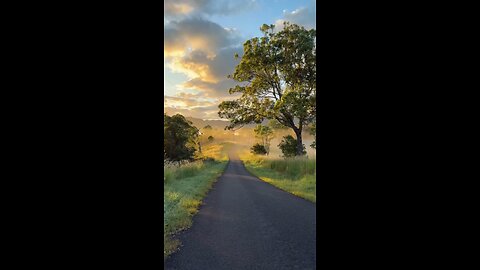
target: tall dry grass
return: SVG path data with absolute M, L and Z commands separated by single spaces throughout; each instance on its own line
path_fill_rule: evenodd
M 316 159 L 301 157 L 287 159 L 263 156 L 254 155 L 246 151 L 239 155 L 248 171 L 264 181 L 293 194 L 316 203 Z

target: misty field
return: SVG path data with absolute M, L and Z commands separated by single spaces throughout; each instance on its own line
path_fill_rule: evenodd
M 226 131 L 222 129 L 216 128 L 207 131 L 206 135 L 211 135 L 215 137 L 216 142 L 222 145 L 226 144 L 231 153 L 236 153 L 240 158 L 249 172 L 266 182 L 275 186 L 283 190 L 313 202 L 316 202 L 316 150 L 310 147 L 306 148 L 307 155 L 303 157 L 288 158 L 286 159 L 282 157 L 282 153 L 278 147 L 283 136 L 294 134 L 288 130 L 275 130 L 271 144 L 269 156 L 251 154 L 250 147 L 258 141 L 255 137 L 254 128 L 250 126 L 234 131 Z M 313 142 L 314 137 L 307 133 L 304 136 L 304 144 L 308 146 Z

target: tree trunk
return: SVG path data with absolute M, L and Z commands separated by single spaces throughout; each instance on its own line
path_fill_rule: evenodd
M 304 154 L 303 151 L 302 131 L 302 130 L 298 129 L 294 129 L 295 135 L 296 133 L 297 144 L 296 155 L 298 156 L 302 156 Z

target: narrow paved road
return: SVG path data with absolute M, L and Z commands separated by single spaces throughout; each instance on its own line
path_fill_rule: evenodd
M 204 200 L 204 204 L 194 218 L 192 227 L 179 236 L 182 246 L 180 250 L 169 257 L 165 262 L 165 269 L 188 270 L 192 269 L 201 270 L 209 270 L 288 269 L 316 269 L 316 206 L 312 203 L 280 190 L 252 176 L 235 156 L 231 156 L 229 164 L 223 174 Z

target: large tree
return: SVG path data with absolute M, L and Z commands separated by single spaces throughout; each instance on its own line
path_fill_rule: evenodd
M 256 37 L 245 42 L 243 47 L 244 53 L 230 78 L 241 83 L 228 91 L 230 94 L 241 93 L 241 97 L 235 100 L 222 102 L 219 106 L 219 117 L 230 119 L 230 123 L 225 129 L 231 129 L 252 123 L 260 123 L 266 119 L 273 119 L 282 125 L 293 130 L 297 139 L 297 155 L 302 155 L 304 151 L 302 139 L 302 132 L 306 126 L 314 121 L 316 114 L 316 30 L 309 30 L 294 24 L 285 23 L 283 30 L 275 33 L 273 25 L 263 25 L 260 30 L 265 34 L 260 38 Z

